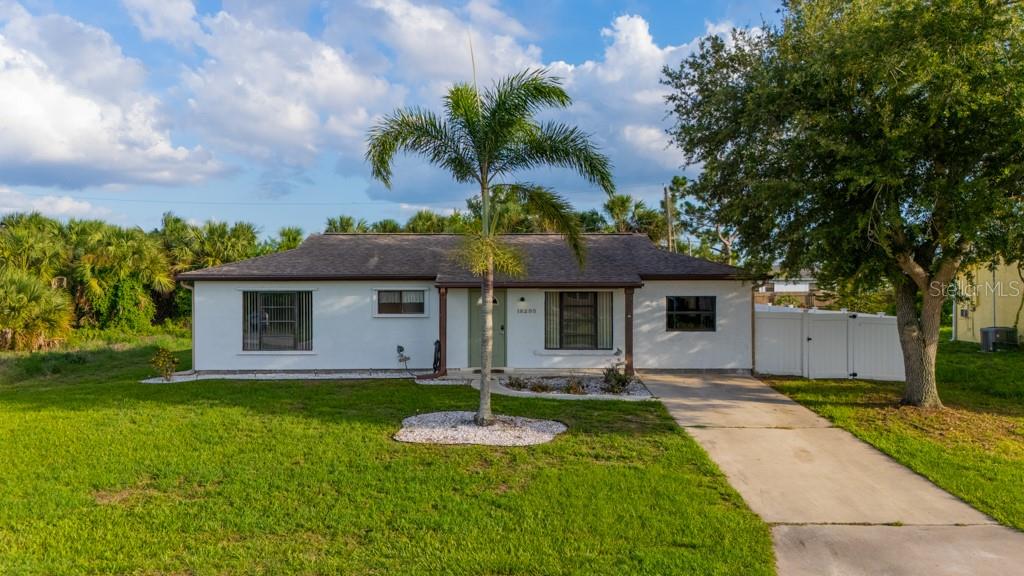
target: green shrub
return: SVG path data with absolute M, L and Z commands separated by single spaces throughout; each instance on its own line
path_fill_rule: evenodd
M 159 347 L 150 362 L 164 380 L 171 381 L 178 363 L 177 357 L 168 349 L 163 347 Z
M 506 382 L 505 386 L 511 389 L 518 390 L 524 390 L 528 388 L 528 383 L 524 378 L 516 376 L 510 376 Z
M 105 293 L 103 298 L 96 298 L 94 302 L 100 326 L 106 329 L 113 328 L 124 329 L 132 331 L 143 331 L 150 328 L 155 314 L 155 306 L 149 291 L 138 278 L 125 278 L 117 282 Z
M 567 381 L 565 391 L 570 394 L 575 394 L 580 395 L 585 393 L 585 390 L 582 378 L 577 375 L 573 374 L 569 376 Z
M 617 363 L 610 366 L 603 371 L 604 388 L 606 392 L 614 394 L 619 394 L 623 393 L 627 390 L 634 380 L 632 376 L 625 373 L 624 369 L 619 370 L 622 365 Z
M 71 303 L 65 291 L 54 288 L 29 272 L 11 269 L 0 272 L 0 349 L 35 350 L 51 347 L 52 340 L 64 336 L 70 328 L 71 318 Z

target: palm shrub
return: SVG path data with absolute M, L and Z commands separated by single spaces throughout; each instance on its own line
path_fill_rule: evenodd
M 441 115 L 419 108 L 397 110 L 369 130 L 366 156 L 373 177 L 390 187 L 394 157 L 400 152 L 415 154 L 448 171 L 456 182 L 478 185 L 481 217 L 467 237 L 462 257 L 469 270 L 481 278 L 481 381 L 477 424 L 492 422 L 490 395 L 493 336 L 492 302 L 495 271 L 511 275 L 523 274 L 525 265 L 520 256 L 500 239 L 502 220 L 494 209 L 492 198 L 514 199 L 523 210 L 545 222 L 548 228 L 562 234 L 582 266 L 584 250 L 579 221 L 568 202 L 550 189 L 535 184 L 514 181 L 517 173 L 544 166 L 564 167 L 572 170 L 610 195 L 614 193 L 610 163 L 585 133 L 575 127 L 557 122 L 540 122 L 534 117 L 544 109 L 568 107 L 572 102 L 558 78 L 550 76 L 545 70 L 528 70 L 502 79 L 481 93 L 474 85 L 464 83 L 453 86 L 444 98 L 444 111 Z
M 8 268 L 0 272 L 0 346 L 10 349 L 33 349 L 41 347 L 47 340 L 61 336 L 69 330 L 72 317 L 71 303 L 66 293 L 62 290 L 53 288 L 46 282 L 29 272 Z

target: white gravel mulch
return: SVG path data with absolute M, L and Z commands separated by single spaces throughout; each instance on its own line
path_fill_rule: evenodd
M 561 422 L 499 415 L 494 423 L 488 426 L 477 426 L 474 421 L 475 412 L 466 411 L 448 411 L 422 414 L 403 419 L 403 428 L 394 435 L 394 439 L 403 442 L 441 444 L 467 444 L 505 446 L 523 446 L 547 443 L 568 429 Z

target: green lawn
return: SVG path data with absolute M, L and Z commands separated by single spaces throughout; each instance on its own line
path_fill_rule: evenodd
M 151 339 L 133 348 L 5 358 L 0 367 L 0 574 L 241 574 L 770 574 L 774 571 L 769 530 L 743 503 L 708 458 L 657 403 L 581 402 L 495 398 L 496 412 L 559 419 L 570 431 L 550 444 L 527 448 L 450 447 L 400 444 L 390 439 L 404 417 L 418 412 L 473 408 L 476 392 L 464 387 L 419 387 L 408 381 L 314 382 L 207 381 L 183 384 L 142 385 L 135 381 L 152 373 L 147 364 L 156 344 Z M 177 349 L 184 365 L 188 360 L 187 341 L 163 340 Z
M 948 332 L 939 351 L 937 370 L 940 395 L 947 409 L 936 411 L 896 407 L 902 384 L 859 381 L 771 380 L 774 387 L 873 445 L 1004 524 L 1024 530 L 1024 352 L 980 353 L 977 344 L 947 342 Z

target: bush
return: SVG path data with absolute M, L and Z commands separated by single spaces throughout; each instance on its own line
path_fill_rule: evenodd
M 49 348 L 52 340 L 64 336 L 70 328 L 71 318 L 71 303 L 66 293 L 62 290 L 52 288 L 45 282 L 28 272 L 16 270 L 4 270 L 0 275 L 0 349 L 35 350 Z
M 167 348 L 159 347 L 151 360 L 151 365 L 156 369 L 158 373 L 166 382 L 172 379 L 178 363 L 177 357 Z
M 614 364 L 603 370 L 604 390 L 613 394 L 620 394 L 625 392 L 633 382 L 633 377 L 625 373 L 624 369 L 620 370 L 621 364 Z
M 506 382 L 505 386 L 511 389 L 518 390 L 524 390 L 528 388 L 528 383 L 524 378 L 517 376 L 510 376 Z
M 151 327 L 155 312 L 155 306 L 149 292 L 138 279 L 128 278 L 117 282 L 111 290 L 106 301 L 98 302 L 98 310 L 101 314 L 100 321 L 103 328 L 118 328 L 135 331 L 147 330 Z
M 578 375 L 573 374 L 569 376 L 566 384 L 565 393 L 581 395 L 585 393 L 583 381 Z

